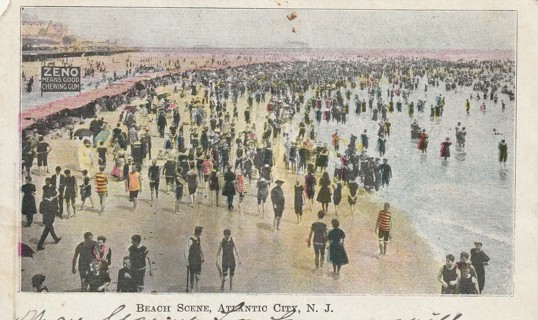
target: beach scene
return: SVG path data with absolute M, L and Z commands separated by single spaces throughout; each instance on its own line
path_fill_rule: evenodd
M 513 296 L 515 191 L 516 99 L 516 15 L 507 11 L 447 11 L 252 9 L 26 7 L 21 10 L 20 130 L 20 233 L 20 291 L 29 292 L 237 293 L 359 295 L 462 295 Z M 47 92 L 45 70 L 80 70 L 78 92 Z

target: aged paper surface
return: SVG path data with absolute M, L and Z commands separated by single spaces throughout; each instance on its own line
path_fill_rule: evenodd
M 2 290 L 3 319 L 534 319 L 538 311 L 535 306 L 537 262 L 533 235 L 536 224 L 535 92 L 537 5 L 534 1 L 461 1 L 437 5 L 411 1 L 371 2 L 234 1 L 229 3 L 157 1 L 150 3 L 126 1 L 105 2 L 13 1 L 2 19 L 0 84 L 2 163 L 1 207 L 3 211 Z M 328 240 L 318 237 L 318 226 L 310 228 L 324 208 Z M 32 183 L 36 190 L 34 222 L 27 215 Z M 386 202 L 390 204 L 391 222 L 375 221 Z M 447 254 L 454 255 L 459 267 L 443 269 Z M 264 197 L 260 182 L 262 175 L 271 182 Z M 310 203 L 309 169 L 316 181 Z M 100 246 L 88 240 L 77 248 L 89 231 Z M 63 187 L 43 188 L 47 179 Z M 468 262 L 459 261 L 462 251 L 471 255 Z M 58 165 L 66 178 L 53 176 Z M 454 276 L 458 285 L 442 285 Z M 327 257 L 314 258 L 317 248 Z M 322 171 L 330 173 L 325 186 Z

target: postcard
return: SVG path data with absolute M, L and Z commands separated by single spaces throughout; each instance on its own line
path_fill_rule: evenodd
M 534 231 L 536 224 L 535 137 L 536 4 L 530 1 L 458 2 L 447 4 L 413 2 L 371 3 L 332 2 L 310 3 L 277 0 L 269 2 L 112 2 L 12 1 L 2 19 L 2 116 L 3 233 L 7 235 L 4 247 L 5 319 L 434 319 L 534 319 L 537 264 Z

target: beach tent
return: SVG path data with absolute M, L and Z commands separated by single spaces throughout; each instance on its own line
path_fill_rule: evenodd
M 64 110 L 68 110 L 77 109 L 85 106 L 104 96 L 113 96 L 125 93 L 133 87 L 135 79 L 126 79 L 107 87 L 94 90 L 85 91 L 74 96 L 68 97 L 40 105 L 26 109 L 20 115 L 21 128 L 24 129 L 29 127 L 41 119 L 51 115 L 56 114 Z

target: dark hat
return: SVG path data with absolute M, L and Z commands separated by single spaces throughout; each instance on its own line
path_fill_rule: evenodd
M 478 241 L 475 241 L 474 244 L 477 245 L 481 245 L 482 246 L 483 245 L 482 242 Z
M 275 183 L 280 185 L 286 183 L 284 181 L 280 180 L 276 180 Z

